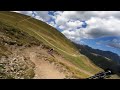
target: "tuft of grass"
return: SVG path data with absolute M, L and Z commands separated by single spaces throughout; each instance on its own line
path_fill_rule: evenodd
M 29 69 L 27 69 L 24 74 L 24 78 L 26 79 L 30 79 L 34 77 L 35 75 L 35 73 L 33 69 L 31 68 Z

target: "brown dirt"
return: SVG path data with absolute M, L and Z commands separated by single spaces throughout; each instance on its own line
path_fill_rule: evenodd
M 84 70 L 77 67 L 70 62 L 66 60 L 59 54 L 54 53 L 52 57 L 50 54 L 49 55 L 47 51 L 49 50 L 47 49 L 42 48 L 42 46 L 38 46 L 26 47 L 22 46 L 24 47 L 14 47 L 14 46 L 10 48 L 11 50 L 12 51 L 17 54 L 22 56 L 30 58 L 30 59 L 35 65 L 34 71 L 35 73 L 35 77 L 32 79 L 58 79 L 73 78 L 73 73 L 66 68 L 65 66 L 60 64 L 60 62 L 65 64 L 66 65 L 70 67 L 72 67 L 80 71 L 81 72 L 91 76 L 92 74 Z
M 24 51 L 26 54 L 27 55 L 29 56 L 31 61 L 35 64 L 35 75 L 34 79 L 61 79 L 66 78 L 66 74 L 67 73 L 65 72 L 70 73 L 66 70 L 66 72 L 65 71 L 62 70 L 63 69 L 65 70 L 65 68 L 59 64 L 54 62 L 50 63 L 48 59 L 51 58 L 56 58 L 54 57 L 53 57 L 47 53 L 47 50 L 43 49 L 40 47 L 32 47 L 34 48 L 26 49 Z

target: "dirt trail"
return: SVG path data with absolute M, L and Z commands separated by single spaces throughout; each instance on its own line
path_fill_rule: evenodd
M 54 58 L 52 56 L 48 54 L 46 50 L 42 49 L 39 48 L 41 47 L 38 47 L 34 48 L 36 47 L 30 49 L 26 49 L 27 54 L 29 54 L 30 58 L 30 59 L 35 65 L 35 75 L 34 79 L 61 79 L 66 78 L 66 71 L 67 73 L 67 74 L 70 78 L 72 76 L 71 72 L 67 71 L 66 68 L 64 66 L 60 66 L 60 64 L 51 63 L 47 60 L 45 60 L 46 57 L 50 57 Z M 55 54 L 54 55 L 55 61 L 56 59 L 58 63 L 61 62 L 70 67 L 72 67 L 90 76 L 94 74 L 92 74 L 84 70 L 77 67 L 70 62 L 66 60 L 62 57 Z
M 73 73 L 66 68 L 66 66 L 72 67 L 78 70 L 79 70 L 79 71 L 91 76 L 92 74 L 86 71 L 75 66 L 75 65 L 68 61 L 63 57 L 60 54 L 54 53 L 52 57 L 47 51 L 49 50 L 47 50 L 42 48 L 42 44 L 41 46 L 25 47 L 16 47 L 12 46 L 14 47 L 11 46 L 10 50 L 13 51 L 14 51 L 15 54 L 28 58 L 34 63 L 35 67 L 34 69 L 35 75 L 34 79 L 59 79 L 68 78 L 72 78 L 73 74 Z M 62 63 L 65 65 L 60 64 Z M 52 60 L 52 62 L 49 61 Z
M 30 58 L 30 59 L 35 65 L 35 75 L 34 79 L 61 79 L 65 78 L 65 74 L 62 73 L 58 71 L 58 70 L 54 65 L 49 63 L 49 61 L 45 61 L 44 58 L 45 57 L 41 57 L 39 58 L 36 53 L 37 52 L 35 52 L 32 50 L 27 50 L 29 54 Z M 41 53 L 46 53 L 43 51 L 41 51 Z
M 56 79 L 65 78 L 65 75 L 61 73 L 52 65 L 48 62 L 43 60 L 38 60 L 40 59 L 36 58 L 34 51 L 33 53 L 30 53 L 30 58 L 34 63 L 36 67 L 35 70 L 36 75 L 35 78 L 37 78 L 42 79 L 40 78 L 47 79 Z

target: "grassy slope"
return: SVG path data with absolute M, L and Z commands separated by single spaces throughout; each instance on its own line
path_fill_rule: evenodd
M 41 41 L 45 44 L 52 47 L 53 48 L 60 53 L 68 60 L 74 64 L 78 67 L 91 73 L 94 74 L 100 71 L 101 69 L 96 66 L 91 62 L 90 61 L 87 65 L 86 62 L 89 61 L 84 56 L 80 56 L 80 54 L 79 54 L 77 49 L 66 37 L 54 28 L 41 21 L 37 20 L 32 18 L 17 24 L 16 26 L 16 24 L 17 22 L 22 20 L 26 18 L 29 18 L 29 16 L 26 16 L 21 14 L 10 12 L 0 12 L 0 21 L 5 23 L 9 25 L 15 27 L 13 28 L 18 28 L 23 31 L 28 33 L 30 35 Z M 90 75 L 87 75 L 81 74 L 82 77 L 86 77 Z M 89 64 L 89 63 L 93 65 L 92 66 L 90 65 Z M 72 55 L 76 55 L 77 56 L 72 56 Z

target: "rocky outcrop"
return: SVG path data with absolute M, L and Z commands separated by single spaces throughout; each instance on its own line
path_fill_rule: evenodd
M 24 78 L 28 79 L 34 77 L 34 73 L 33 68 L 34 70 L 34 64 L 26 57 L 18 55 L 13 54 L 7 57 L 4 57 L 6 56 L 1 57 L 0 62 L 0 78 L 8 78 L 13 79 L 11 78 L 16 79 L 23 79 L 21 78 L 25 79 Z

